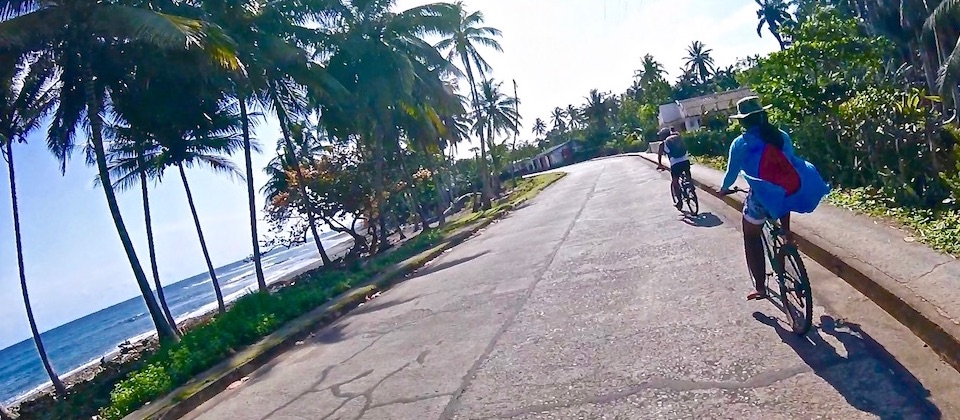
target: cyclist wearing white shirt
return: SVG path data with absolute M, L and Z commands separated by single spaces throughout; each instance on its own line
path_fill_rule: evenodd
M 665 169 L 662 163 L 662 158 L 665 153 L 668 156 L 672 180 L 671 183 L 671 188 L 675 195 L 679 197 L 679 177 L 684 173 L 690 178 L 690 158 L 682 138 L 676 130 L 672 128 L 662 128 L 658 133 L 658 140 L 662 142 L 658 154 L 658 169 Z M 682 200 L 678 200 L 676 206 L 678 210 L 682 208 Z

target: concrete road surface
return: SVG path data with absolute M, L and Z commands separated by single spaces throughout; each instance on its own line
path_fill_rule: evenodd
M 570 174 L 520 210 L 431 263 L 414 277 L 345 317 L 251 376 L 249 380 L 197 409 L 188 419 L 431 419 L 544 418 L 571 419 L 721 418 L 734 419 L 919 419 L 956 417 L 958 376 L 906 330 L 856 292 L 809 261 L 815 285 L 817 327 L 806 340 L 785 331 L 784 315 L 770 302 L 745 302 L 750 287 L 743 260 L 738 215 L 714 198 L 702 197 L 701 218 L 685 218 L 670 205 L 667 177 L 633 156 L 588 162 L 564 169 Z

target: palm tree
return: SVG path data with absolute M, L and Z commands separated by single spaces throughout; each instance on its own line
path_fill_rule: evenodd
M 211 102 L 208 106 L 217 107 L 208 112 L 197 114 L 206 117 L 206 121 L 191 127 L 180 137 L 169 137 L 169 141 L 161 141 L 162 149 L 155 159 L 158 170 L 162 172 L 166 167 L 175 166 L 179 173 L 197 232 L 200 245 L 216 295 L 219 313 L 223 313 L 226 309 L 222 293 L 206 243 L 193 197 L 185 171 L 185 167 L 203 166 L 216 172 L 226 174 L 234 178 L 243 179 L 243 174 L 225 155 L 231 155 L 244 147 L 244 141 L 238 137 L 239 118 L 232 106 L 224 102 L 219 103 Z
M 951 121 L 958 121 L 957 115 L 960 110 L 960 90 L 957 86 L 960 81 L 960 42 L 956 43 L 952 50 L 946 55 L 948 42 L 956 37 L 955 20 L 960 10 L 960 1 L 953 0 L 945 1 L 939 3 L 929 16 L 924 25 L 925 31 L 933 35 L 936 47 L 944 52 L 939 71 L 937 82 L 942 97 L 949 99 L 954 110 Z
M 420 101 L 413 92 L 420 92 L 427 80 L 437 83 L 440 77 L 450 73 L 453 67 L 436 48 L 423 40 L 423 36 L 433 34 L 445 37 L 454 31 L 457 14 L 450 5 L 436 4 L 418 7 L 396 13 L 389 12 L 390 2 L 343 2 L 336 6 L 338 32 L 331 35 L 339 45 L 350 46 L 335 49 L 326 61 L 331 76 L 340 81 L 349 93 L 342 102 L 323 106 L 323 121 L 329 132 L 339 138 L 352 140 L 373 169 L 373 187 L 376 203 L 373 211 L 378 225 L 378 243 L 386 244 L 387 175 L 391 169 L 387 164 L 400 162 L 394 158 L 401 149 L 400 142 L 403 131 L 400 126 L 405 111 L 422 110 Z
M 0 87 L 2 94 L 0 101 L 0 142 L 3 146 L 3 153 L 7 164 L 20 286 L 25 309 L 33 340 L 42 364 L 58 396 L 66 396 L 66 388 L 51 364 L 39 331 L 32 308 L 26 280 L 16 183 L 13 149 L 13 142 L 24 142 L 28 133 L 39 128 L 40 121 L 52 110 L 58 92 L 50 84 L 52 63 L 46 60 L 36 59 L 32 63 L 23 61 L 22 57 L 17 54 L 0 58 Z
M 606 93 L 601 92 L 597 89 L 591 89 L 585 98 L 587 102 L 583 110 L 583 115 L 589 121 L 598 126 L 603 127 L 605 126 L 612 109 L 612 98 L 608 97 Z
M 475 112 L 479 112 L 480 100 L 477 90 L 477 75 L 482 79 L 486 79 L 486 75 L 490 70 L 490 66 L 480 54 L 477 47 L 484 46 L 502 53 L 502 48 L 496 38 L 501 37 L 501 31 L 492 27 L 481 26 L 485 20 L 481 11 L 467 12 L 462 1 L 458 1 L 453 5 L 452 12 L 456 14 L 455 18 L 457 22 L 451 34 L 436 45 L 440 50 L 448 50 L 448 60 L 453 61 L 456 57 L 461 61 L 471 90 L 472 104 Z M 483 208 L 489 208 L 492 196 L 489 183 L 490 174 L 487 164 L 485 139 L 480 133 L 480 151 L 481 157 L 479 167 L 483 187 L 482 202 Z
M 106 130 L 107 135 L 113 139 L 108 159 L 110 163 L 110 173 L 115 177 L 113 188 L 122 191 L 132 187 L 136 184 L 140 185 L 144 216 L 149 260 L 158 302 L 169 324 L 176 327 L 176 322 L 168 306 L 160 277 L 149 201 L 148 181 L 151 170 L 146 155 L 155 153 L 158 146 L 149 139 L 149 135 L 137 133 L 129 127 L 118 124 L 114 124 Z M 97 184 L 100 185 L 99 178 Z
M 691 45 L 687 48 L 687 56 L 685 62 L 687 69 L 693 73 L 698 75 L 702 83 L 706 83 L 715 70 L 714 59 L 711 57 L 712 49 L 708 49 L 704 44 L 699 41 L 693 41 Z
M 228 35 L 237 42 L 238 56 L 245 71 L 227 74 L 233 83 L 231 92 L 238 105 L 241 119 L 241 133 L 244 143 L 244 156 L 249 218 L 254 264 L 260 291 L 266 291 L 259 246 L 251 150 L 252 146 L 250 127 L 251 113 L 249 107 L 253 104 L 276 112 L 285 139 L 289 138 L 289 127 L 303 110 L 305 104 L 303 100 L 304 92 L 298 85 L 308 85 L 318 92 L 334 85 L 324 74 L 320 67 L 311 63 L 303 46 L 319 49 L 323 46 L 315 45 L 317 34 L 303 28 L 304 23 L 319 21 L 321 12 L 314 3 L 302 3 L 293 10 L 285 6 L 286 2 L 270 2 L 259 4 L 257 8 L 239 7 L 229 2 L 201 2 L 200 6 L 206 15 L 222 26 Z M 318 251 L 325 267 L 331 262 L 320 240 L 315 221 L 311 221 L 310 225 Z M 297 166 L 297 178 L 303 178 Z
M 757 17 L 760 21 L 756 29 L 758 36 L 762 37 L 762 30 L 765 25 L 769 31 L 777 41 L 782 51 L 786 48 L 785 42 L 779 32 L 782 25 L 788 22 L 792 19 L 788 11 L 789 5 L 783 0 L 755 0 L 760 8 L 757 12 Z
M 132 6 L 100 2 L 20 2 L 4 8 L 0 15 L 0 49 L 49 52 L 60 69 L 61 96 L 51 123 L 48 141 L 51 150 L 61 161 L 62 171 L 70 154 L 77 131 L 83 124 L 85 115 L 89 125 L 89 137 L 108 207 L 150 316 L 157 328 L 160 340 L 175 339 L 176 333 L 166 320 L 155 299 L 122 217 L 110 179 L 102 132 L 104 126 L 102 114 L 108 99 L 102 82 L 110 77 L 99 65 L 99 58 L 118 51 L 119 47 L 134 44 L 156 51 L 176 51 L 185 49 L 204 49 L 220 63 L 229 66 L 236 64 L 232 51 L 216 27 L 203 22 Z
M 641 88 L 646 89 L 657 81 L 662 81 L 666 72 L 662 64 L 655 60 L 655 58 L 650 54 L 646 54 L 643 58 L 641 68 L 635 71 L 635 76 L 640 82 Z
M 573 130 L 580 127 L 581 123 L 580 119 L 581 115 L 581 111 L 571 104 L 569 104 L 565 112 L 569 120 L 568 129 Z
M 556 107 L 551 114 L 551 121 L 553 125 L 553 129 L 559 134 L 565 133 L 567 127 L 566 122 L 566 113 L 561 107 Z
M 547 132 L 547 127 L 545 122 L 541 118 L 537 118 L 533 126 L 532 131 L 536 136 L 541 137 Z
M 495 136 L 505 133 L 514 133 L 519 126 L 519 116 L 516 110 L 517 99 L 502 92 L 502 83 L 492 79 L 483 82 L 479 88 L 480 96 L 480 106 L 477 110 L 474 132 L 479 136 L 481 132 L 485 132 L 494 166 L 494 170 L 498 175 L 501 168 L 501 154 L 496 152 L 497 146 Z

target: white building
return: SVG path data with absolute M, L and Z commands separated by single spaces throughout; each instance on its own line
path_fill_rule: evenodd
M 682 132 L 698 130 L 702 124 L 702 117 L 708 113 L 720 113 L 726 115 L 734 114 L 736 107 L 736 103 L 743 98 L 757 95 L 747 87 L 738 89 L 686 99 L 672 103 L 661 105 L 659 110 L 658 121 L 660 127 L 673 127 Z

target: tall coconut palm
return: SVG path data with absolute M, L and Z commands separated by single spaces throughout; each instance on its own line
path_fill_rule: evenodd
M 792 19 L 788 11 L 789 4 L 783 0 L 755 0 L 760 8 L 757 12 L 757 16 L 759 23 L 756 29 L 758 36 L 762 37 L 762 30 L 765 25 L 768 30 L 774 37 L 777 41 L 781 50 L 785 49 L 786 45 L 780 33 L 780 28 Z
M 107 203 L 118 234 L 151 318 L 156 326 L 161 340 L 175 339 L 176 334 L 165 318 L 155 299 L 122 217 L 110 179 L 103 138 L 103 112 L 109 96 L 105 93 L 99 59 L 125 46 L 136 44 L 159 51 L 177 51 L 186 48 L 204 48 L 212 58 L 227 66 L 236 64 L 235 57 L 218 28 L 204 22 L 161 13 L 143 8 L 103 2 L 14 2 L 0 11 L 0 49 L 14 48 L 29 51 L 47 51 L 60 68 L 61 95 L 50 126 L 48 144 L 52 152 L 61 160 L 63 169 L 73 147 L 76 133 L 87 123 L 89 127 L 89 137 Z
M 58 396 L 66 395 L 66 388 L 51 364 L 38 328 L 30 300 L 26 278 L 22 244 L 13 150 L 13 142 L 24 142 L 27 134 L 39 128 L 40 121 L 52 110 L 56 99 L 57 91 L 50 83 L 52 63 L 42 57 L 30 57 L 28 61 L 18 54 L 11 54 L 0 57 L 0 125 L 0 142 L 7 165 L 20 286 L 29 326 L 41 362 Z
M 566 118 L 566 113 L 561 107 L 556 107 L 551 113 L 551 121 L 553 128 L 558 134 L 563 134 L 566 130 L 567 125 Z
M 686 68 L 693 73 L 699 76 L 701 83 L 706 83 L 715 71 L 715 62 L 711 55 L 712 49 L 707 48 L 701 41 L 693 41 L 691 45 L 687 47 L 687 56 L 685 59 Z
M 478 46 L 483 46 L 502 53 L 502 48 L 497 40 L 501 35 L 501 30 L 492 27 L 482 26 L 484 22 L 484 15 L 479 11 L 467 12 L 462 1 L 457 1 L 453 6 L 452 11 L 455 15 L 456 25 L 452 32 L 435 46 L 440 49 L 448 51 L 448 60 L 459 59 L 461 63 L 471 90 L 472 105 L 475 113 L 479 110 L 480 99 L 477 89 L 477 75 L 481 79 L 486 79 L 486 75 L 490 70 L 490 66 L 478 51 Z M 482 204 L 484 208 L 489 208 L 492 196 L 489 183 L 490 173 L 487 163 L 485 139 L 481 133 L 480 138 L 480 163 L 478 167 L 481 173 L 480 177 L 483 185 Z
M 161 151 L 156 157 L 156 163 L 162 173 L 165 167 L 175 166 L 179 173 L 197 232 L 200 245 L 215 292 L 220 314 L 226 310 L 222 293 L 203 233 L 197 210 L 185 171 L 187 167 L 199 166 L 243 180 L 243 174 L 226 156 L 231 155 L 242 149 L 245 144 L 238 134 L 239 120 L 228 103 L 221 101 L 219 112 L 204 113 L 208 118 L 208 123 L 194 126 L 177 138 L 170 137 L 168 141 L 161 141 Z
M 541 118 L 537 118 L 532 128 L 532 133 L 541 138 L 547 131 L 547 126 L 545 122 Z
M 494 138 L 498 135 L 515 132 L 519 126 L 519 115 L 516 110 L 517 99 L 504 93 L 502 89 L 502 83 L 492 79 L 483 82 L 478 89 L 480 96 L 480 106 L 477 110 L 474 131 L 479 136 L 481 131 L 485 133 L 492 159 L 495 173 L 503 169 L 501 165 L 502 156 L 496 151 L 498 148 Z
M 439 77 L 438 69 L 450 69 L 450 64 L 434 46 L 424 41 L 422 37 L 432 34 L 446 36 L 456 27 L 449 17 L 455 14 L 448 5 L 432 4 L 394 13 L 389 12 L 390 2 L 344 2 L 335 6 L 339 31 L 331 35 L 341 47 L 332 52 L 327 61 L 327 70 L 351 94 L 340 103 L 323 106 L 324 124 L 336 137 L 355 140 L 365 159 L 372 163 L 378 230 L 378 243 L 386 244 L 387 175 L 392 158 L 400 149 L 399 116 L 402 110 L 418 106 L 413 92 L 420 80 Z
M 148 181 L 151 170 L 147 155 L 155 154 L 158 146 L 144 133 L 139 133 L 127 126 L 116 123 L 104 130 L 112 140 L 108 159 L 110 166 L 110 172 L 114 180 L 114 188 L 121 191 L 139 185 L 143 207 L 149 260 L 158 302 L 167 320 L 171 325 L 175 326 L 176 322 L 168 306 L 159 273 L 150 207 Z
M 257 213 L 253 177 L 250 124 L 252 114 L 250 107 L 255 105 L 274 111 L 285 139 L 289 138 L 288 126 L 297 120 L 304 107 L 302 85 L 313 84 L 317 91 L 322 91 L 321 84 L 331 82 L 308 58 L 305 48 L 320 49 L 315 43 L 320 38 L 316 32 L 303 28 L 307 23 L 320 21 L 322 3 L 301 3 L 294 7 L 284 1 L 256 3 L 256 7 L 238 7 L 232 2 L 201 2 L 200 7 L 211 20 L 220 24 L 229 36 L 237 42 L 237 54 L 245 71 L 229 73 L 228 77 L 233 81 L 231 92 L 237 102 L 240 112 L 249 218 L 254 264 L 260 291 L 267 290 L 262 267 L 257 228 Z M 318 251 L 324 264 L 329 265 L 331 261 L 321 241 L 311 208 L 310 225 Z M 303 178 L 297 166 L 297 177 Z

